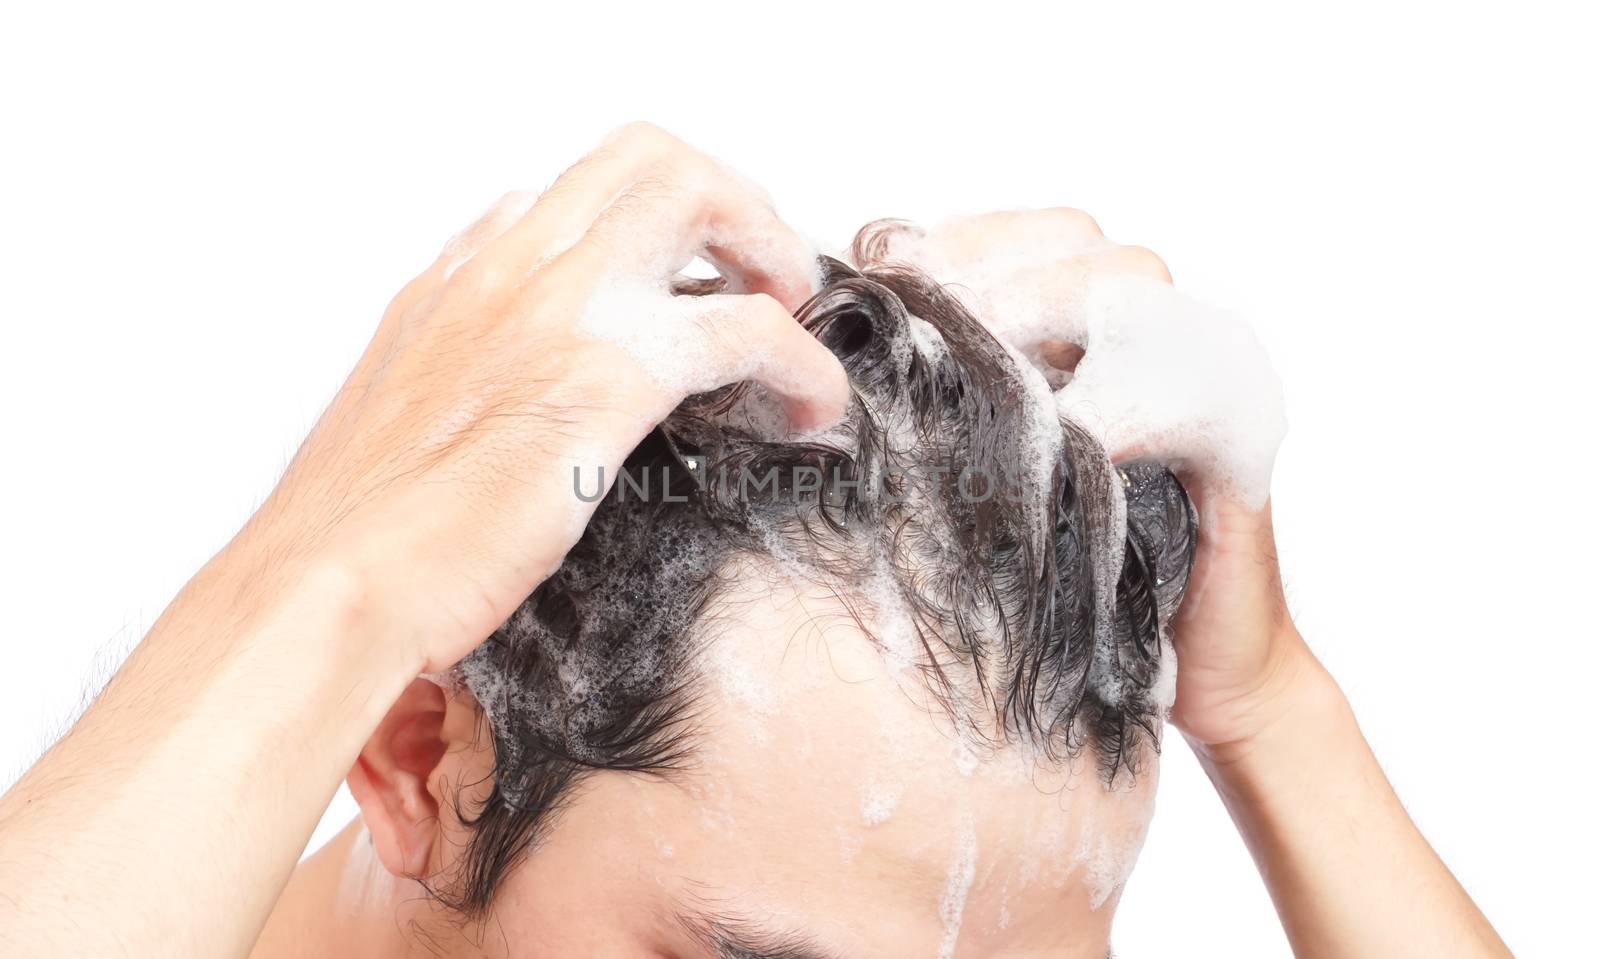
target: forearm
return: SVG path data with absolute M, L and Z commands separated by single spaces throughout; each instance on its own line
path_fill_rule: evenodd
M 247 952 L 304 844 L 363 742 L 409 677 L 406 665 L 369 662 L 360 594 L 337 568 L 302 565 L 298 576 L 270 576 L 254 562 L 240 563 L 237 543 L 195 577 L 79 723 L 0 802 L 0 951 L 22 955 L 108 955 L 228 956 Z
M 1344 695 L 1308 652 L 1299 667 L 1282 715 L 1250 742 L 1224 748 L 1196 745 L 1196 751 L 1257 862 L 1297 957 L 1438 956 L 1508 956 L 1509 951 L 1409 818 L 1365 740 Z

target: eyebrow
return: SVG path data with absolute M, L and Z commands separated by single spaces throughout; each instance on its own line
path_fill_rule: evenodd
M 679 921 L 708 948 L 717 959 L 842 959 L 838 954 L 820 948 L 811 936 L 796 931 L 777 929 L 745 919 L 721 915 L 679 913 Z

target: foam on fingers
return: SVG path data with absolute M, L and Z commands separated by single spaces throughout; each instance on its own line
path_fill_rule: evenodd
M 779 220 L 760 190 L 714 161 L 700 158 L 677 168 L 677 178 L 664 188 L 639 186 L 617 197 L 573 250 L 572 268 L 592 278 L 593 289 L 577 325 L 581 332 L 620 347 L 662 392 L 678 398 L 759 376 L 803 414 L 820 418 L 843 407 L 845 392 L 840 370 L 837 402 L 827 402 L 816 395 L 828 385 L 805 387 L 818 379 L 819 359 L 806 345 L 789 339 L 779 322 L 793 324 L 788 311 L 820 288 L 818 256 L 811 244 Z M 672 279 L 698 257 L 714 265 L 725 280 L 728 295 L 674 296 Z M 788 370 L 798 351 L 800 371 Z
M 1075 210 L 1010 211 L 952 220 L 926 231 L 908 224 L 885 224 L 860 249 L 876 264 L 904 263 L 928 271 L 975 313 L 995 336 L 1014 347 L 1051 380 L 1059 414 L 1089 430 L 1116 460 L 1137 456 L 1159 459 L 1196 480 L 1200 487 L 1257 508 L 1266 500 L 1275 455 L 1286 429 L 1281 386 L 1259 342 L 1241 319 L 1191 300 L 1171 287 L 1165 265 L 1147 249 L 1112 244 L 1087 215 Z M 1070 371 L 1050 361 L 1068 344 L 1083 351 Z
M 1113 456 L 1157 457 L 1197 478 L 1202 486 L 1257 509 L 1267 498 L 1275 455 L 1287 429 L 1281 385 L 1253 331 L 1238 318 L 1195 301 L 1166 284 L 1141 277 L 1122 277 L 1093 284 L 1085 301 L 1085 353 L 1069 383 L 1056 393 L 1059 412 L 1095 432 Z

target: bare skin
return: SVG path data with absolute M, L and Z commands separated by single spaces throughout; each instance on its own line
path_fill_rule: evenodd
M 657 129 L 638 125 L 621 131 L 532 204 L 513 196 L 467 231 L 390 305 L 369 348 L 265 505 L 181 593 L 84 718 L 0 800 L 0 947 L 19 955 L 246 956 L 283 895 L 261 954 L 400 955 L 418 943 L 396 935 L 395 902 L 412 899 L 403 878 L 428 874 L 441 835 L 420 830 L 442 776 L 470 768 L 477 711 L 415 677 L 450 666 L 499 624 L 557 563 L 583 529 L 557 465 L 581 456 L 613 466 L 689 391 L 715 383 L 661 384 L 625 349 L 586 333 L 581 320 L 601 277 L 620 269 L 661 280 L 697 250 L 708 255 L 748 293 L 720 299 L 713 315 L 671 315 L 673 341 L 692 345 L 716 382 L 756 378 L 784 397 L 796 429 L 828 423 L 844 409 L 846 381 L 834 358 L 789 318 L 811 283 L 803 248 L 756 191 Z M 1298 956 L 1508 956 L 1507 950 L 1407 817 L 1367 746 L 1343 697 L 1293 628 L 1279 584 L 1269 511 L 1254 512 L 1220 501 L 1200 504 L 1207 517 L 1195 589 L 1176 626 L 1181 672 L 1173 720 L 1201 757 L 1257 859 Z M 362 800 L 368 835 L 349 832 L 305 865 L 285 896 L 298 852 L 345 774 Z M 364 877 L 397 876 L 393 889 L 341 887 L 353 867 Z M 614 955 L 598 940 L 573 941 L 562 955 Z M 1048 935 L 1013 953 L 1044 956 Z M 671 240 L 645 249 L 632 241 L 643 234 Z M 655 955 L 693 955 L 669 942 Z M 618 784 L 616 803 L 639 802 Z
M 962 757 L 943 713 L 920 686 L 905 684 L 827 590 L 743 574 L 741 595 L 724 609 L 739 625 L 707 650 L 711 671 L 690 768 L 668 779 L 600 773 L 584 783 L 537 847 L 498 884 L 488 917 L 467 923 L 426 898 L 415 878 L 448 888 L 470 830 L 459 818 L 458 789 L 472 797 L 486 783 L 492 757 L 470 698 L 421 682 L 365 749 L 350 782 L 363 810 L 360 820 L 298 870 L 258 944 L 256 958 L 425 956 L 545 959 L 579 956 L 722 959 L 685 928 L 684 916 L 736 917 L 752 940 L 804 941 L 821 957 L 893 956 L 1103 959 L 1115 908 L 1115 880 L 1083 882 L 1104 841 L 1107 863 L 1142 840 L 1155 790 L 1154 775 L 1106 791 L 1089 756 L 1069 767 L 1037 766 L 1017 752 Z M 442 753 L 409 757 L 406 742 L 447 743 Z M 744 695 L 727 695 L 720 675 L 737 675 Z M 942 912 L 952 874 L 963 887 Z

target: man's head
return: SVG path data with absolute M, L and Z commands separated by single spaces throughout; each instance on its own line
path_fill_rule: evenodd
M 1142 838 L 1153 788 L 1153 756 L 1174 666 L 1162 628 L 1185 588 L 1194 542 L 1194 513 L 1179 483 L 1160 466 L 1111 463 L 1088 434 L 1057 418 L 1045 380 L 928 278 L 909 270 L 863 273 L 829 260 L 823 289 L 799 319 L 843 361 L 857 396 L 846 424 L 800 443 L 777 434 L 769 399 L 744 386 L 693 397 L 637 449 L 566 562 L 458 672 L 466 690 L 416 685 L 374 739 L 352 779 L 380 855 L 392 871 L 427 878 L 431 894 L 519 955 L 821 956 L 954 955 L 957 943 L 989 956 L 1103 941 L 1113 897 Z M 575 477 L 575 495 L 595 495 L 602 481 L 592 471 Z M 493 742 L 478 741 L 480 704 Z

